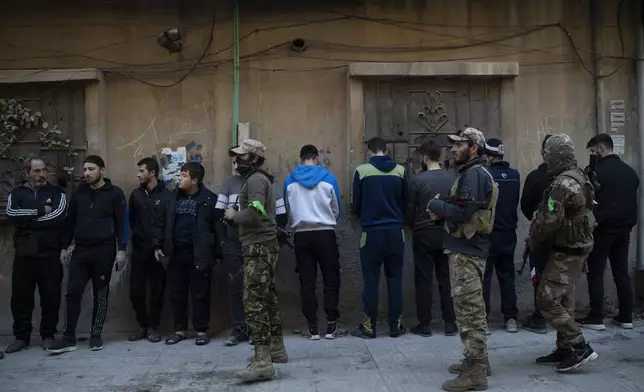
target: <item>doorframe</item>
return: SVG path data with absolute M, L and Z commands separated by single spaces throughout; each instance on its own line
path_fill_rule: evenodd
M 364 93 L 363 81 L 367 79 L 414 78 L 432 78 L 455 77 L 468 79 L 487 78 L 496 78 L 501 79 L 501 104 L 502 108 L 500 138 L 508 138 L 513 134 L 516 127 L 516 116 L 514 79 L 519 76 L 519 62 L 427 62 L 371 63 L 359 62 L 350 64 L 347 69 L 347 137 L 348 187 L 346 194 L 350 195 L 349 200 L 352 200 L 352 185 L 353 173 L 364 160 L 366 136 L 365 128 Z

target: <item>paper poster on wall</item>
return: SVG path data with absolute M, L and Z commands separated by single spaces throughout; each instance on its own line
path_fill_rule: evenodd
M 613 152 L 616 154 L 620 154 L 620 155 L 624 154 L 625 150 L 625 136 L 623 135 L 611 135 L 611 137 L 613 141 Z
M 180 177 L 180 169 L 183 164 L 187 162 L 186 153 L 186 147 L 178 147 L 175 151 L 170 148 L 163 148 L 162 153 L 165 158 L 165 163 L 162 168 L 162 173 L 163 179 L 166 183 L 169 182 L 178 181 Z

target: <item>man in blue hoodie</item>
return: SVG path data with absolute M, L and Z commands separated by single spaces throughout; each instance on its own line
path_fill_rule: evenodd
M 492 274 L 495 270 L 499 283 L 501 295 L 501 308 L 504 318 L 506 332 L 513 333 L 518 332 L 517 318 L 518 314 L 515 281 L 514 254 L 517 242 L 516 232 L 518 219 L 518 206 L 520 194 L 520 176 L 517 170 L 511 168 L 508 162 L 504 160 L 504 145 L 500 139 L 490 138 L 486 143 L 484 151 L 489 163 L 489 171 L 498 186 L 499 191 L 495 215 L 493 230 L 489 237 L 490 245 L 483 282 L 483 293 L 488 319 L 491 311 L 490 302 Z
M 405 333 L 401 320 L 403 304 L 402 293 L 402 276 L 405 242 L 403 228 L 405 220 L 405 211 L 407 183 L 405 169 L 387 155 L 386 141 L 378 136 L 367 141 L 369 162 L 358 167 L 355 172 L 353 184 L 352 210 L 360 219 L 362 230 L 360 242 L 360 255 L 364 286 L 362 295 L 365 315 L 364 320 L 351 335 L 364 338 L 375 338 L 378 308 L 380 273 L 383 263 L 387 281 L 389 302 L 389 336 L 398 337 Z
M 302 310 L 308 324 L 308 334 L 311 340 L 320 340 L 317 322 L 317 301 L 316 292 L 317 270 L 319 264 L 324 284 L 324 301 L 327 320 L 326 339 L 333 339 L 338 336 L 337 321 L 339 317 L 338 304 L 339 299 L 340 275 L 339 253 L 334 229 L 340 214 L 340 204 L 339 189 L 335 176 L 323 167 L 319 166 L 319 153 L 314 145 L 306 145 L 301 148 L 300 154 L 301 164 L 284 181 L 284 198 L 288 214 L 288 225 L 294 232 L 294 245 L 301 286 Z

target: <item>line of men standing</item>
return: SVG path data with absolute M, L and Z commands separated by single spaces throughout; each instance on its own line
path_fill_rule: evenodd
M 85 182 L 74 191 L 68 213 L 64 191 L 47 183 L 45 161 L 36 157 L 28 161 L 29 184 L 15 189 L 8 200 L 7 215 L 17 224 L 13 303 L 15 341 L 6 352 L 17 352 L 29 344 L 34 289 L 59 293 L 42 299 L 43 319 L 41 330 L 45 348 L 53 354 L 76 350 L 75 331 L 82 295 L 88 280 L 92 280 L 94 304 L 90 350 L 102 349 L 101 334 L 106 315 L 110 276 L 114 263 L 119 270 L 124 266 L 128 221 L 132 229 L 133 252 L 131 296 L 140 329 L 129 339 L 159 341 L 158 327 L 167 269 L 176 331 L 165 342 L 172 345 L 186 339 L 188 295 L 192 300 L 192 319 L 199 345 L 209 344 L 210 271 L 223 255 L 230 286 L 233 332 L 226 343 L 231 346 L 254 336 L 256 350 L 250 366 L 237 376 L 249 380 L 273 378 L 272 363 L 287 362 L 273 277 L 278 249 L 276 216 L 289 212 L 289 227 L 295 231 L 295 248 L 302 293 L 302 305 L 311 339 L 319 339 L 315 285 L 319 263 L 325 284 L 326 338 L 341 336 L 337 328 L 340 263 L 334 228 L 340 215 L 339 190 L 334 176 L 319 165 L 317 148 L 305 145 L 300 152 L 302 163 L 284 182 L 284 203 L 272 193 L 273 176 L 264 164 L 264 145 L 248 139 L 229 151 L 239 175 L 228 178 L 218 196 L 203 186 L 204 170 L 198 162 L 183 165 L 177 191 L 170 192 L 157 180 L 158 164 L 152 158 L 138 162 L 141 187 L 131 193 L 129 213 L 123 192 L 103 176 L 105 164 L 99 156 L 88 156 L 84 163 Z M 506 331 L 518 331 L 513 255 L 516 239 L 520 175 L 503 160 L 504 148 L 500 139 L 487 139 L 473 127 L 450 136 L 459 176 L 439 169 L 440 146 L 428 141 L 420 149 L 424 170 L 410 180 L 405 170 L 387 155 L 386 142 L 378 137 L 367 142 L 370 160 L 356 170 L 353 185 L 352 211 L 359 216 L 363 230 L 360 244 L 365 319 L 351 335 L 367 338 L 376 338 L 380 271 L 384 265 L 389 292 L 389 335 L 396 338 L 406 332 L 402 322 L 402 271 L 404 256 L 404 223 L 411 222 L 413 230 L 418 322 L 412 333 L 430 336 L 432 270 L 436 270 L 446 335 L 460 334 L 467 351 L 464 362 L 449 369 L 460 377 L 444 384 L 446 390 L 487 386 L 485 375 L 492 374 L 485 350 L 491 278 L 494 269 L 500 282 Z M 566 328 L 553 355 L 537 359 L 538 364 L 557 362 L 563 372 L 597 357 L 574 324 L 568 289 L 560 287 L 574 285 L 574 272 L 556 270 L 556 266 L 575 259 L 580 265 L 590 250 L 594 273 L 589 273 L 592 312 L 578 323 L 599 330 L 603 309 L 597 309 L 598 276 L 609 254 L 618 286 L 620 310 L 614 321 L 624 328 L 632 328 L 632 302 L 627 265 L 628 235 L 632 227 L 639 179 L 612 151 L 612 138 L 600 134 L 586 146 L 598 158 L 595 184 L 576 168 L 573 142 L 565 134 L 543 142 L 544 166 L 527 176 L 521 211 L 533 220 L 529 242 L 538 282 L 535 292 L 535 313 L 524 328 L 544 332 L 543 317 L 558 329 Z M 65 333 L 60 341 L 53 341 L 60 298 L 61 265 L 70 266 Z M 607 239 L 605 245 L 593 249 L 594 217 L 591 211 L 596 190 L 599 206 L 596 211 L 600 225 L 594 236 Z M 52 273 L 43 279 L 33 261 L 45 257 Z M 606 194 L 625 183 L 620 206 Z M 563 240 L 554 227 L 562 222 L 572 227 Z M 60 247 L 59 263 L 52 263 L 48 251 L 54 255 Z M 73 264 L 66 249 L 75 240 Z M 149 311 L 145 291 L 149 282 L 151 294 Z M 611 184 L 613 174 L 622 173 L 621 180 Z M 538 181 L 529 181 L 543 171 Z

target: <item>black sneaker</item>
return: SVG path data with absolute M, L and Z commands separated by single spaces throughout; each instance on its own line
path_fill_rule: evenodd
M 603 322 L 603 319 L 600 317 L 590 316 L 590 315 L 582 319 L 577 319 L 576 322 L 582 327 L 592 330 L 599 331 L 603 331 L 607 329 Z
M 531 317 L 526 323 L 522 325 L 522 328 L 528 331 L 540 334 L 547 334 L 547 326 L 545 320 L 533 317 Z
M 100 336 L 91 336 L 89 346 L 90 351 L 98 351 L 103 349 L 103 342 Z
M 77 348 L 75 339 L 66 337 L 64 337 L 60 340 L 55 341 L 53 345 L 46 351 L 52 354 L 60 354 L 68 352 L 75 351 Z
M 139 328 L 136 332 L 128 337 L 128 341 L 134 342 L 132 341 L 138 341 L 143 339 L 147 337 L 147 328 Z
M 234 328 L 231 334 L 227 340 L 225 341 L 225 345 L 228 346 L 234 346 L 240 343 L 240 342 L 247 341 L 249 336 L 238 328 Z
M 364 325 L 360 324 L 355 330 L 351 331 L 351 335 L 355 337 L 359 337 L 365 339 L 375 339 L 376 337 L 376 331 L 374 330 L 367 330 Z
M 345 335 L 346 334 L 345 332 L 340 330 L 337 326 L 337 322 L 333 321 L 335 322 L 327 322 L 327 326 L 326 330 L 325 339 L 327 339 L 332 340 Z
M 389 336 L 393 338 L 397 338 L 405 334 L 406 333 L 406 329 L 402 324 L 402 323 L 397 324 L 399 325 L 392 327 L 394 328 L 390 328 L 389 335 Z
M 304 335 L 310 339 L 308 340 L 320 340 L 320 337 L 317 325 L 310 325 Z
M 458 329 L 455 323 L 453 322 L 447 322 L 445 325 L 445 335 L 448 336 L 454 336 L 458 334 Z
M 4 351 L 8 354 L 13 353 L 24 350 L 24 349 L 28 348 L 29 344 L 25 341 L 20 339 L 15 339 Z
M 431 329 L 429 325 L 424 323 L 420 323 L 416 326 L 414 327 L 409 331 L 413 334 L 425 337 L 431 337 L 432 335 Z
M 536 359 L 536 364 L 541 365 L 557 365 L 564 361 L 568 357 L 572 354 L 570 349 L 556 348 L 550 355 L 540 357 Z
M 624 329 L 633 329 L 633 324 L 632 319 L 624 319 L 616 315 L 613 319 L 613 324 L 614 324 Z
M 564 359 L 561 363 L 558 364 L 557 369 L 558 372 L 568 372 L 577 369 L 581 367 L 586 363 L 590 361 L 594 360 L 598 358 L 598 354 L 592 349 L 588 343 L 573 348 L 570 355 Z

